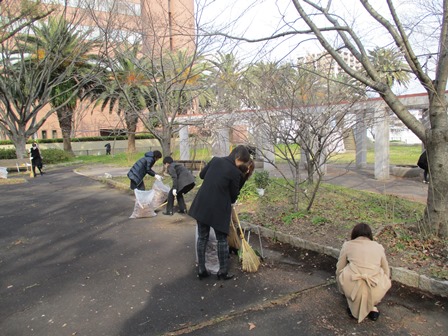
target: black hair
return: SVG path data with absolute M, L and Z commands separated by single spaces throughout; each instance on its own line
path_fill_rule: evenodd
M 173 160 L 171 156 L 166 156 L 163 160 L 163 164 L 168 164 L 166 163 L 170 164 L 173 163 Z
M 356 225 L 355 225 L 352 231 L 351 235 L 351 239 L 353 240 L 359 237 L 366 237 L 370 239 L 370 240 L 374 240 L 373 239 L 372 231 L 369 225 L 365 223 L 360 223 Z
M 246 182 L 249 178 L 250 178 L 254 171 L 255 167 L 254 161 L 251 159 L 246 163 L 241 164 L 238 168 L 243 173 L 243 177 Z
M 153 152 L 153 156 L 155 159 L 159 159 L 162 158 L 162 153 L 158 150 L 154 150 Z
M 243 145 L 237 145 L 232 151 L 229 156 L 232 160 L 236 160 L 237 159 L 245 163 L 249 162 L 250 158 L 251 160 L 250 154 L 247 147 Z

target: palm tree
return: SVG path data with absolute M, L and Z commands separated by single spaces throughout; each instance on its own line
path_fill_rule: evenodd
M 211 73 L 209 77 L 212 79 L 212 88 L 216 96 L 216 102 L 217 108 L 227 111 L 232 111 L 241 108 L 241 102 L 239 98 L 241 96 L 240 92 L 241 88 L 241 82 L 243 78 L 244 68 L 234 54 L 225 54 L 219 53 L 217 59 L 209 60 L 213 67 L 210 71 Z
M 84 86 L 88 85 L 93 67 L 92 60 L 96 57 L 91 53 L 97 44 L 97 40 L 88 39 L 88 32 L 81 32 L 76 25 L 72 25 L 61 16 L 49 18 L 48 22 L 33 27 L 34 34 L 26 37 L 28 43 L 33 46 L 33 58 L 38 61 L 44 58 L 58 62 L 58 64 L 52 75 L 55 79 L 65 73 L 65 80 L 52 88 L 50 104 L 56 108 L 58 119 L 62 133 L 64 149 L 65 151 L 73 154 L 71 143 L 73 116 L 78 104 L 79 98 Z
M 97 100 L 96 106 L 101 105 L 101 111 L 108 107 L 111 114 L 114 110 L 119 115 L 123 114 L 126 125 L 128 137 L 128 152 L 132 153 L 136 151 L 135 140 L 137 125 L 140 115 L 147 107 L 148 96 L 151 96 L 151 83 L 142 68 L 147 68 L 143 58 L 137 59 L 138 49 L 135 47 L 130 50 L 122 53 L 117 54 L 108 74 L 103 79 L 102 83 L 94 89 L 97 92 L 90 97 Z
M 374 64 L 375 69 L 381 74 L 382 80 L 386 82 L 389 87 L 393 86 L 396 81 L 398 84 L 406 86 L 410 82 L 411 78 L 411 71 L 408 64 L 404 62 L 404 58 L 401 52 L 394 48 L 385 48 L 375 47 L 373 50 L 369 51 L 369 57 L 370 61 Z

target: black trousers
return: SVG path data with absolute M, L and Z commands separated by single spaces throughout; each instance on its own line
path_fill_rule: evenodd
M 179 207 L 179 211 L 183 212 L 186 211 L 186 206 L 185 201 L 183 195 L 187 193 L 194 188 L 195 184 L 196 183 L 192 183 L 179 190 L 177 190 L 177 194 L 176 197 Z M 166 210 L 167 212 L 171 212 L 173 211 L 174 201 L 174 196 L 172 192 L 173 189 L 171 189 L 168 194 L 167 199 L 167 205 Z
M 33 174 L 36 175 L 36 167 L 40 170 L 38 171 L 42 173 L 42 166 L 43 168 L 42 159 L 39 157 L 35 158 L 31 160 Z
M 130 180 L 130 189 L 132 190 L 136 189 L 141 190 L 145 190 L 145 185 L 143 181 L 143 180 L 138 184 L 132 180 Z
M 205 262 L 205 256 L 207 243 L 209 238 L 210 226 L 206 224 L 197 221 L 198 229 L 197 251 L 198 257 L 198 264 L 199 272 L 203 272 L 206 271 Z M 217 245 L 219 264 L 219 274 L 227 274 L 228 272 L 229 249 L 227 239 L 227 234 L 217 230 L 215 230 L 217 241 Z

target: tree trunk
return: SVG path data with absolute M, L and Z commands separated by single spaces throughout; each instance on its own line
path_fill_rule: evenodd
M 135 153 L 136 151 L 135 137 L 136 133 L 137 126 L 138 120 L 138 116 L 136 113 L 130 112 L 125 114 L 125 119 L 127 128 L 128 138 L 128 147 L 127 149 L 128 153 Z
M 15 146 L 16 154 L 16 155 L 18 159 L 22 159 L 28 156 L 28 154 L 26 148 L 26 138 L 23 134 L 22 136 L 18 135 L 10 139 L 11 140 Z
M 430 181 L 428 192 L 427 204 L 424 217 L 424 223 L 426 227 L 432 233 L 444 238 L 448 238 L 448 176 L 447 172 L 448 168 L 448 130 L 444 129 L 437 130 L 429 130 L 427 133 L 427 142 L 426 147 L 427 151 Z
M 165 156 L 170 156 L 172 155 L 171 150 L 171 137 L 165 137 L 161 139 L 160 138 L 160 142 L 162 149 L 162 154 L 165 158 Z
M 59 123 L 62 133 L 63 143 L 63 147 L 64 151 L 72 155 L 74 155 L 71 144 L 72 121 L 73 115 L 73 110 L 70 108 L 66 106 L 67 107 L 60 108 L 57 110 L 57 114 Z

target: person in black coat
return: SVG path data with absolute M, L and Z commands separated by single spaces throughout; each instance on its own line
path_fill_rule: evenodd
M 145 156 L 137 161 L 130 170 L 127 175 L 130 180 L 130 186 L 131 190 L 137 189 L 140 190 L 145 190 L 145 185 L 143 180 L 146 174 L 154 177 L 161 182 L 162 177 L 154 172 L 152 168 L 156 161 L 160 159 L 162 156 L 161 152 L 157 150 L 145 153 Z
M 36 166 L 39 170 L 41 176 L 42 175 L 45 173 L 42 170 L 43 165 L 42 160 L 42 159 L 39 148 L 38 148 L 36 143 L 34 142 L 30 150 L 30 156 L 33 174 L 34 177 L 36 177 Z
M 427 154 L 426 149 L 420 156 L 417 163 L 418 167 L 419 167 L 424 170 L 424 178 L 423 183 L 429 184 L 428 174 L 429 175 L 428 161 L 427 158 Z
M 214 157 L 202 170 L 199 175 L 204 181 L 193 201 L 188 215 L 197 220 L 198 230 L 197 252 L 198 256 L 198 277 L 201 279 L 209 276 L 205 264 L 205 254 L 211 226 L 215 231 L 217 240 L 219 265 L 219 270 L 217 274 L 218 279 L 228 280 L 234 276 L 228 274 L 228 268 L 229 250 L 227 240 L 229 229 L 232 205 L 236 202 L 240 190 L 242 174 L 238 167 L 243 164 L 249 162 L 250 158 L 250 154 L 245 146 L 239 145 L 226 157 Z
M 111 147 L 110 143 L 106 143 L 104 147 L 106 148 L 106 155 L 111 155 Z
M 162 214 L 167 215 L 173 215 L 174 196 L 175 198 L 176 196 L 179 208 L 178 213 L 187 213 L 185 201 L 183 195 L 187 193 L 194 188 L 195 184 L 195 178 L 191 172 L 183 165 L 175 162 L 169 155 L 162 160 L 166 170 L 171 177 L 173 182 L 172 187 L 168 194 L 166 211 Z

